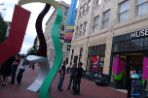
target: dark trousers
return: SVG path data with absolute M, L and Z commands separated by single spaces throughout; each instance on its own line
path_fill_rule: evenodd
M 128 84 L 128 91 L 127 98 L 130 98 L 131 92 L 131 79 L 129 79 Z
M 80 94 L 80 87 L 81 79 L 77 78 L 79 79 L 74 79 L 74 86 L 73 93 L 76 94 Z
M 23 69 L 19 69 L 19 71 L 17 77 L 17 83 L 20 84 L 23 76 L 23 74 L 25 70 Z
M 14 84 L 15 82 L 15 78 L 16 74 L 17 66 L 13 66 L 12 68 L 12 72 L 11 83 Z
M 74 77 L 72 76 L 70 76 L 69 85 L 68 84 L 68 89 L 71 89 L 71 85 L 73 82 L 73 86 L 74 86 Z M 75 87 L 72 87 L 73 88 Z
M 57 89 L 60 90 L 62 90 L 63 80 L 64 80 L 64 76 L 60 76 Z

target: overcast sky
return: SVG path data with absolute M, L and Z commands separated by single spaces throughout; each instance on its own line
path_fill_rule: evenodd
M 43 11 L 44 5 L 45 4 L 39 3 L 34 3 L 30 4 L 27 4 L 22 7 L 30 11 L 31 13 L 31 14 L 28 26 L 26 32 L 25 36 L 21 50 L 20 54 L 21 53 L 25 53 L 23 54 L 27 53 L 27 51 L 31 46 L 32 48 L 33 42 L 36 36 L 35 23 L 37 17 L 41 11 L 42 9 Z M 19 0 L 0 0 L 0 13 L 1 11 L 3 18 L 4 16 L 4 20 L 9 21 L 13 20 L 12 19 L 13 14 L 14 6 Z M 50 16 L 53 10 L 53 8 L 52 8 L 45 17 L 43 21 L 43 29 L 45 28 L 45 24 L 47 20 Z M 58 1 L 64 1 L 69 4 L 71 3 L 71 0 L 55 0 Z

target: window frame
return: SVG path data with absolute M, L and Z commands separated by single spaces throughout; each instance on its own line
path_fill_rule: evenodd
M 100 23 L 99 25 L 100 21 L 99 23 L 100 16 L 98 15 L 93 18 L 93 23 L 92 28 L 93 26 L 93 32 L 96 32 L 97 28 L 98 30 L 99 28 Z
M 102 29 L 105 29 L 109 27 L 110 17 L 111 9 L 109 9 L 104 12 L 103 13 L 102 25 Z M 109 13 L 108 18 L 105 18 L 105 17 L 107 13 Z M 106 28 L 105 23 L 108 23 L 108 26 Z
M 143 2 L 142 3 L 138 3 L 139 0 L 136 0 L 136 16 L 143 16 L 147 14 L 148 14 L 148 12 L 143 14 L 144 13 L 140 14 L 139 15 L 139 11 L 138 8 L 143 7 L 144 4 L 148 3 L 148 0 L 146 0 Z
M 129 18 L 130 7 L 130 0 L 126 0 L 124 1 L 120 3 L 119 2 L 118 11 L 118 22 L 121 23 L 124 21 L 127 21 Z M 125 11 L 121 12 L 121 6 L 126 3 L 128 2 L 129 6 L 128 5 L 129 9 L 128 7 Z M 122 16 L 126 14 L 128 14 L 127 17 L 127 19 L 125 20 L 121 19 L 121 15 Z
M 87 22 L 86 20 L 83 25 L 83 31 L 82 35 L 85 35 L 86 32 Z

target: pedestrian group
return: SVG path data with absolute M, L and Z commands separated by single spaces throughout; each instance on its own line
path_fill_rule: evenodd
M 82 67 L 83 63 L 82 62 L 78 63 L 78 67 L 76 63 L 74 63 L 70 69 L 70 76 L 69 83 L 67 89 L 67 90 L 71 90 L 73 95 L 80 95 L 80 90 L 81 78 L 83 77 L 84 73 L 84 71 Z M 65 67 L 67 63 L 68 62 L 64 61 L 63 62 L 60 69 L 59 70 L 59 80 L 57 88 L 58 91 L 63 91 L 62 87 L 66 71 L 66 67 Z
M 23 74 L 28 65 L 28 61 L 26 60 L 25 56 L 17 54 L 18 55 L 12 56 L 5 61 L 0 67 L 0 82 L 1 82 L 3 87 L 5 87 L 7 84 L 8 77 L 12 76 L 11 77 L 11 82 L 9 83 L 13 84 L 18 83 L 16 84 L 20 85 L 22 80 Z

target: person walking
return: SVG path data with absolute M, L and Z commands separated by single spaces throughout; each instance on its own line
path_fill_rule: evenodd
M 0 71 L 2 82 L 2 86 L 5 87 L 6 85 L 8 76 L 12 75 L 11 74 L 12 67 L 11 69 L 12 65 L 12 64 L 15 59 L 15 58 L 16 57 L 12 56 L 9 58 L 3 63 L 1 68 Z
M 77 67 L 76 63 L 74 63 L 70 70 L 70 77 L 69 84 L 67 90 L 70 90 L 71 88 L 71 83 L 72 85 L 72 90 L 74 87 L 74 80 L 76 72 L 76 65 Z
M 73 94 L 76 95 L 80 95 L 80 89 L 81 79 L 83 75 L 84 71 L 84 69 L 82 67 L 83 63 L 81 61 L 78 65 L 78 68 L 76 70 L 76 74 L 74 80 L 74 85 Z
M 27 62 L 26 58 L 24 57 L 22 57 L 21 61 L 18 67 L 18 73 L 16 78 L 17 80 L 18 85 L 22 84 L 21 83 L 21 79 L 22 81 L 23 74 L 28 65 Z
M 12 67 L 12 73 L 11 80 L 11 84 L 14 84 L 15 82 L 15 80 L 17 68 L 20 62 L 20 55 L 16 55 L 15 61 L 13 62 Z
M 62 91 L 63 90 L 62 87 L 64 79 L 66 68 L 65 66 L 66 64 L 65 60 L 62 65 L 62 66 L 59 71 L 59 76 L 60 74 L 59 79 L 58 86 L 57 87 L 58 91 Z

